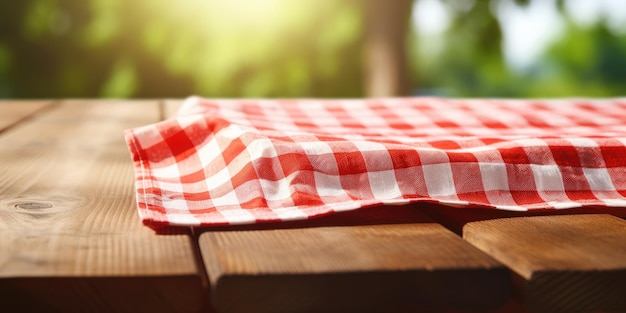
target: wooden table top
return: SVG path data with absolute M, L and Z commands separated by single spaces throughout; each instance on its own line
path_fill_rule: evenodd
M 472 209 L 460 213 L 457 209 L 424 204 L 367 209 L 341 213 L 315 220 L 277 224 L 179 230 L 161 235 L 142 225 L 135 208 L 133 166 L 122 135 L 125 129 L 153 123 L 172 115 L 181 100 L 74 100 L 0 101 L 0 300 L 9 312 L 459 312 L 626 312 L 626 214 L 622 208 L 565 210 L 554 214 L 528 214 Z

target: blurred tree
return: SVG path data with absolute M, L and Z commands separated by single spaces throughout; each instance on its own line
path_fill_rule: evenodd
M 502 33 L 497 18 L 493 13 L 493 1 L 460 1 L 451 0 L 442 2 L 446 5 L 451 20 L 450 25 L 442 39 L 414 35 L 411 39 L 413 43 L 413 73 L 420 73 L 420 83 L 418 93 L 433 93 L 446 96 L 475 96 L 490 97 L 507 95 L 520 96 L 511 84 L 513 78 L 509 71 L 505 62 L 502 50 Z M 428 45 L 434 41 L 434 46 L 429 49 Z M 414 47 L 425 46 L 420 49 Z
M 407 47 L 406 40 L 409 29 L 412 4 L 413 0 L 396 0 L 392 1 L 366 0 L 365 53 L 365 65 L 366 71 L 365 88 L 367 96 L 376 97 L 406 95 L 410 93 L 409 73 L 407 58 Z
M 283 0 L 243 1 L 192 0 L 177 2 L 170 1 L 74 0 L 25 0 L 21 1 L 1 1 L 0 13 L 0 97 L 183 97 L 194 93 L 214 97 L 278 97 L 314 96 L 321 97 L 355 97 L 361 95 L 363 88 L 361 48 L 362 44 L 362 7 L 358 0 L 336 1 L 329 0 L 301 3 Z
M 522 7 L 542 0 L 350 0 L 340 1 L 326 0 L 303 2 L 284 0 L 243 1 L 193 0 L 180 1 L 66 0 L 0 1 L 0 97 L 29 98 L 76 97 L 183 97 L 192 94 L 214 97 L 348 97 L 396 95 L 409 93 L 473 97 L 615 96 L 622 94 L 621 87 L 626 79 L 626 35 L 608 28 L 605 20 L 588 27 L 582 27 L 569 18 L 563 7 L 569 0 L 556 0 L 566 21 L 564 34 L 534 66 L 524 71 L 512 69 L 504 58 L 502 24 L 496 8 L 501 2 L 513 2 Z M 447 31 L 437 36 L 425 36 L 409 27 L 412 3 L 439 1 L 443 4 L 450 20 Z
M 417 93 L 433 93 L 437 95 L 467 97 L 566 97 L 579 96 L 598 97 L 621 96 L 626 74 L 626 35 L 612 32 L 607 28 L 607 21 L 601 20 L 590 27 L 584 27 L 574 22 L 565 9 L 566 0 L 557 0 L 556 4 L 560 11 L 561 17 L 566 20 L 566 27 L 561 37 L 551 44 L 547 51 L 534 66 L 524 71 L 517 71 L 505 62 L 502 46 L 503 35 L 501 22 L 497 15 L 497 6 L 502 2 L 508 2 L 513 0 L 470 1 L 440 0 L 445 4 L 451 19 L 451 24 L 443 38 L 435 38 L 416 35 L 411 36 L 412 72 L 420 74 L 421 82 Z M 514 2 L 520 9 L 536 1 L 545 0 L 515 0 Z
M 76 1 L 30 0 L 28 1 L 3 1 L 0 19 L 3 24 L 0 28 L 0 45 L 5 47 L 11 61 L 3 73 L 7 79 L 4 85 L 6 93 L 0 96 L 23 97 L 94 97 L 105 95 L 107 91 L 114 92 L 114 96 L 131 96 L 138 91 L 138 70 L 134 64 L 140 51 L 131 38 L 134 24 L 118 25 L 118 21 L 125 18 L 120 1 L 111 1 L 108 6 L 96 7 L 104 1 Z M 145 75 L 153 74 L 165 76 L 157 60 L 142 57 L 143 65 L 151 70 Z M 174 92 L 186 84 L 180 80 L 176 80 L 164 87 L 164 92 Z M 111 79 L 121 80 L 129 85 L 122 87 Z M 100 15 L 109 15 L 108 23 L 102 21 Z M 123 26 L 130 31 L 124 33 L 119 30 Z
M 624 94 L 623 87 L 626 83 L 626 34 L 615 34 L 610 31 L 605 23 L 597 23 L 587 28 L 579 26 L 568 18 L 565 35 L 548 49 L 541 62 L 531 70 L 529 75 L 530 79 L 526 90 L 529 96 L 542 97 L 580 96 L 595 97 L 620 96 Z

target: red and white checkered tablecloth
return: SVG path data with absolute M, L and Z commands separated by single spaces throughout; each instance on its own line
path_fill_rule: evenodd
M 593 205 L 626 207 L 626 99 L 504 100 L 481 100 L 426 98 L 405 98 L 350 100 L 219 100 L 191 97 L 186 100 L 176 116 L 161 122 L 125 131 L 125 137 L 134 162 L 138 210 L 144 223 L 154 227 L 170 225 L 203 226 L 253 223 L 304 219 L 368 206 L 426 201 L 462 207 L 484 207 L 509 210 L 559 209 Z

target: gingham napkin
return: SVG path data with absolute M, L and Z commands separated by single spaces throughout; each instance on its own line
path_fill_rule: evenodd
M 626 99 L 592 100 L 471 100 L 428 98 L 408 98 L 349 100 L 222 100 L 191 97 L 186 100 L 176 116 L 158 123 L 125 131 L 125 137 L 134 162 L 138 210 L 144 223 L 154 227 L 169 225 L 204 226 L 253 223 L 304 219 L 368 206 L 425 201 L 463 207 L 484 207 L 509 210 L 560 209 L 592 205 L 605 206 L 626 206 Z

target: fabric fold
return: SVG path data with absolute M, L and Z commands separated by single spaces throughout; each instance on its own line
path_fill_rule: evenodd
M 587 206 L 626 206 L 626 99 L 591 99 L 535 100 L 410 98 L 332 100 L 305 99 L 283 100 L 255 99 L 209 99 L 190 97 L 185 101 L 176 115 L 162 122 L 127 130 L 124 135 L 134 163 L 138 210 L 143 222 L 153 227 L 172 225 L 185 226 L 212 226 L 307 219 L 337 212 L 384 204 L 400 204 L 423 201 L 463 207 L 479 207 L 510 210 L 560 209 Z

